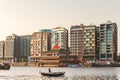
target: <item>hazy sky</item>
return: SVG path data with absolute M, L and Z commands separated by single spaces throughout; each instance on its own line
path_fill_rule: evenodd
M 119 31 L 120 21 L 120 0 L 0 0 L 0 40 L 5 40 L 6 36 L 10 35 L 13 33 L 17 34 L 18 35 L 24 35 L 31 34 L 34 32 L 38 31 L 39 29 L 46 28 L 52 28 L 60 26 L 65 27 L 68 29 L 73 25 L 78 25 L 82 23 L 85 25 L 94 24 L 98 26 L 100 25 L 98 24 L 104 23 L 109 20 L 113 21 L 111 22 L 116 22 L 118 26 L 118 37 L 120 33 Z M 120 42 L 120 38 L 119 40 L 118 44 Z M 120 53 L 120 50 L 119 51 Z

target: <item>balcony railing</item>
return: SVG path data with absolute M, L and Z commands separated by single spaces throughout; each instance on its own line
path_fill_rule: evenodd
M 59 63 L 61 61 L 57 60 L 40 60 L 40 63 Z

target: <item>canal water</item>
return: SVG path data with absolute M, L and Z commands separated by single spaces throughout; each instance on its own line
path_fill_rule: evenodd
M 64 71 L 65 73 L 65 75 L 60 77 L 45 77 L 40 75 L 39 73 L 42 72 L 48 72 L 48 68 L 42 67 L 11 67 L 10 70 L 0 70 L 0 80 L 120 80 L 120 67 L 109 67 L 93 68 L 66 68 L 68 67 L 60 68 L 51 68 L 51 71 L 55 72 L 58 71 Z

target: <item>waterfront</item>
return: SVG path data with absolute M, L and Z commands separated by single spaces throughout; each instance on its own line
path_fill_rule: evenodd
M 41 76 L 39 73 L 40 72 L 48 72 L 48 68 L 42 67 L 11 67 L 11 69 L 9 70 L 0 70 L 0 80 L 120 80 L 120 68 L 118 67 L 111 68 L 111 67 L 94 68 L 66 68 L 68 67 L 60 68 L 52 68 L 50 69 L 54 72 L 55 71 L 64 71 L 66 72 L 64 76 L 55 78 L 51 77 L 51 78 Z

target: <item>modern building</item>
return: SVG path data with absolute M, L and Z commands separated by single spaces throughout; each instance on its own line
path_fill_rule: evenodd
M 40 62 L 39 60 L 40 66 L 54 67 L 57 66 L 55 67 L 63 66 L 67 66 L 67 60 L 66 55 L 68 55 L 68 51 L 67 53 L 68 47 L 68 30 L 62 27 L 58 27 L 56 28 L 51 29 L 53 30 L 47 29 L 43 29 L 39 31 L 42 32 L 46 32 L 50 33 L 51 38 L 49 38 L 49 41 L 48 39 L 50 46 L 51 44 L 51 48 L 49 49 L 50 50 L 42 53 L 44 54 L 40 57 Z M 51 49 L 52 49 L 51 51 L 50 49 Z
M 40 32 L 44 32 L 49 33 L 49 37 L 48 44 L 49 42 L 48 49 L 49 50 L 51 50 L 51 34 L 52 30 L 50 29 L 42 29 L 38 31 Z
M 96 34 L 95 36 L 96 32 L 96 26 L 95 25 L 85 26 L 82 24 L 80 25 L 71 26 L 70 31 L 70 47 L 71 47 L 70 51 L 70 55 L 75 55 L 79 56 L 80 60 L 84 60 L 83 59 L 87 61 L 95 61 L 96 59 Z
M 80 57 L 80 59 L 83 59 L 84 51 L 84 40 L 83 42 L 84 37 L 83 39 L 84 35 L 83 33 L 84 31 L 84 25 L 82 24 L 80 25 L 71 26 L 70 31 L 70 55 L 76 55 Z
M 51 38 L 52 36 L 51 43 L 51 48 L 54 49 L 63 49 L 68 50 L 68 30 L 66 28 L 62 27 L 57 27 L 52 29 Z
M 15 41 L 16 43 L 15 42 L 16 51 L 15 49 L 16 53 L 14 53 L 14 57 L 15 57 L 17 62 L 24 62 L 28 61 L 28 57 L 30 56 L 30 35 L 25 35 L 21 36 L 17 36 L 17 40 Z
M 49 48 L 50 44 L 49 41 L 51 37 L 50 34 L 51 33 L 45 32 L 35 32 L 31 35 L 30 48 L 30 53 L 31 61 L 37 61 L 35 62 L 39 61 L 40 56 L 41 56 L 44 54 L 42 53 L 48 51 L 50 47 Z
M 15 49 L 16 48 L 18 47 L 15 47 L 15 39 L 17 39 L 16 35 L 14 34 L 11 35 L 6 37 L 5 43 L 4 56 L 5 60 L 7 60 L 12 61 L 16 59 L 14 57 Z
M 84 43 L 84 52 L 83 59 L 87 61 L 94 62 L 96 61 L 96 26 L 94 25 L 90 25 L 88 26 L 84 26 L 84 41 L 83 39 Z
M 28 61 L 28 57 L 30 56 L 30 35 L 21 36 L 15 35 L 17 34 L 13 34 L 11 35 L 6 37 L 4 51 L 4 59 L 7 60 L 17 62 L 21 62 Z
M 4 50 L 5 44 L 4 46 L 4 41 L 0 41 L 0 60 L 3 60 L 4 58 Z
M 100 34 L 99 32 L 100 36 L 98 37 L 100 37 L 99 52 L 99 57 L 100 61 L 116 61 L 117 59 L 117 27 L 116 23 L 113 23 L 109 21 L 108 22 L 100 25 Z

